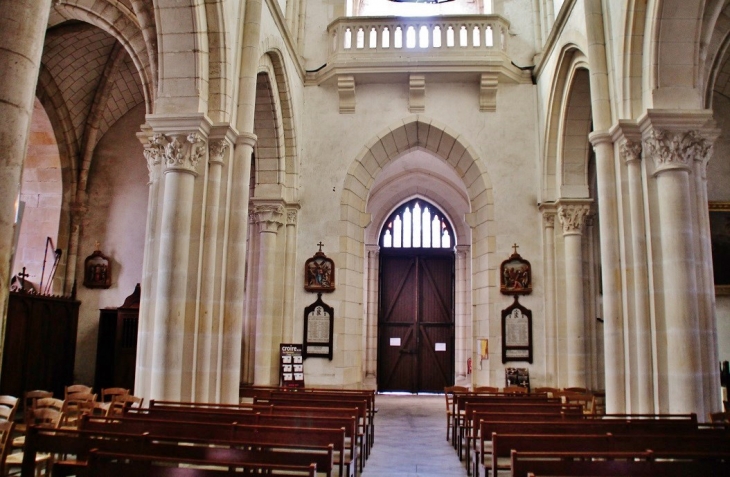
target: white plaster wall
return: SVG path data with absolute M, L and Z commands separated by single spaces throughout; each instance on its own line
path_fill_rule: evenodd
M 78 331 L 74 378 L 76 382 L 93 385 L 95 369 L 99 308 L 120 307 L 141 280 L 149 179 L 141 145 L 135 136 L 144 120 L 144 105 L 140 104 L 131 110 L 109 129 L 97 145 L 89 174 L 89 209 L 82 223 L 79 257 L 77 265 L 77 297 L 81 302 Z M 112 260 L 112 286 L 108 289 L 88 289 L 83 286 L 83 267 L 85 258 L 94 251 L 96 240 L 100 243 L 101 251 Z
M 478 107 L 478 85 L 469 83 L 430 83 L 426 77 L 426 110 L 420 117 L 438 122 L 455 131 L 461 141 L 473 147 L 476 155 L 481 158 L 494 186 L 496 247 L 498 257 L 509 257 L 514 241 L 520 245 L 520 253 L 533 263 L 535 293 L 523 300 L 524 305 L 532 309 L 535 316 L 534 331 L 542 328 L 542 271 L 539 221 L 536 208 L 538 175 L 535 142 L 534 86 L 499 86 L 497 113 L 480 113 Z M 365 84 L 356 86 L 356 114 L 338 114 L 338 94 L 334 85 L 305 88 L 302 137 L 301 208 L 298 229 L 298 261 L 302 262 L 317 250 L 315 244 L 321 240 L 325 245 L 323 251 L 341 267 L 345 266 L 339 261 L 340 207 L 342 187 L 348 168 L 366 145 L 386 128 L 409 116 L 407 86 L 400 84 Z M 352 352 L 343 353 L 343 344 L 350 350 L 361 350 L 361 341 L 346 343 L 347 337 L 337 336 L 335 343 L 335 358 L 332 362 L 310 359 L 306 365 L 308 384 L 337 384 L 350 364 L 354 366 Z M 484 333 L 490 337 L 490 361 L 475 379 L 485 384 L 492 380 L 502 384 L 504 375 L 498 339 L 500 328 L 498 310 L 510 305 L 511 298 L 494 296 L 495 314 Z M 337 291 L 322 298 L 335 309 L 335 333 L 340 325 L 356 327 L 357 340 L 361 339 L 362 323 L 340 324 L 336 318 L 342 314 L 340 305 L 346 292 L 338 274 Z M 317 298 L 305 291 L 298 285 L 295 310 L 301 310 Z M 543 337 L 536 335 L 535 357 L 544 354 Z M 302 317 L 295 315 L 295 339 L 301 336 Z M 536 362 L 533 373 L 539 382 L 545 364 Z M 303 283 L 303 271 L 298 270 L 295 283 Z M 362 263 L 346 265 L 362 272 Z M 361 302 L 357 311 L 362 316 Z

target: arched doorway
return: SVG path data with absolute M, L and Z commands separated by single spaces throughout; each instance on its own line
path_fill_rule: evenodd
M 378 367 L 377 378 L 379 391 L 440 391 L 454 383 L 454 301 L 455 245 L 453 227 L 439 208 L 421 199 L 413 199 L 398 207 L 386 221 L 380 235 L 380 291 L 378 321 Z

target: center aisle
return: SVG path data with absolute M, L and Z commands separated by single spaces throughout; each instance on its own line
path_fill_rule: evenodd
M 446 433 L 445 399 L 443 395 L 376 395 L 377 412 L 375 419 L 375 442 L 361 477 L 466 477 L 465 466 L 459 461 L 455 451 L 446 440 Z

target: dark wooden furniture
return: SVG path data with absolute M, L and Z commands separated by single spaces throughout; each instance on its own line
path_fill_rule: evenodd
M 100 309 L 94 389 L 100 390 L 104 388 L 119 387 L 129 389 L 134 389 L 140 297 L 140 286 L 138 283 L 133 293 L 126 298 L 123 305 L 117 308 Z
M 0 394 L 23 396 L 26 391 L 40 389 L 51 391 L 57 396 L 63 397 L 65 386 L 72 384 L 75 358 L 79 307 L 80 303 L 74 296 L 68 297 L 49 296 L 10 292 L 2 362 L 2 376 L 0 380 Z

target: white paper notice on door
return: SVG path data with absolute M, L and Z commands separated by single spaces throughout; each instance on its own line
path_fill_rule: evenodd
M 397 337 L 393 338 L 392 336 L 390 339 L 390 346 L 400 346 L 401 344 L 401 338 Z
M 439 342 L 435 343 L 435 351 L 446 351 L 446 343 L 437 343 Z

